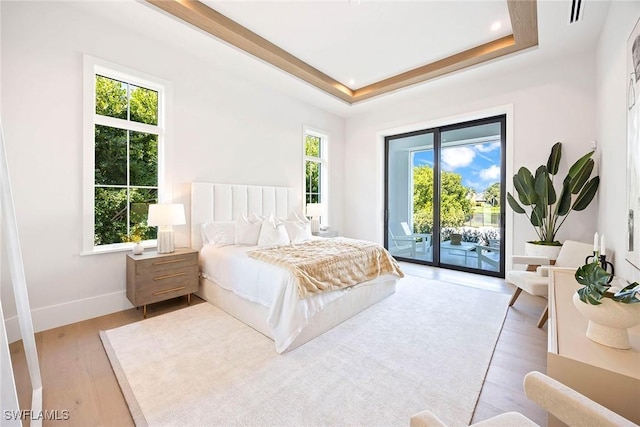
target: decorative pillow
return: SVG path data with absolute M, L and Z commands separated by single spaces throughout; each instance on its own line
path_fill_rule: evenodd
M 263 221 L 258 241 L 258 246 L 272 246 L 288 244 L 290 242 L 285 225 L 285 224 L 272 215 Z
M 306 224 L 310 224 L 311 222 L 303 213 L 296 211 L 295 210 L 292 214 L 294 218 L 291 219 L 297 220 Z
M 251 222 L 244 214 L 235 222 L 235 244 L 240 245 L 247 245 L 254 246 L 258 244 L 258 240 L 262 226 L 262 222 Z
M 304 222 L 298 219 L 284 222 L 285 227 L 289 238 L 292 243 L 299 243 L 310 239 L 312 236 L 310 224 L 309 222 Z
M 202 224 L 202 235 L 204 244 L 210 244 L 219 247 L 221 247 L 235 244 L 235 227 L 236 223 L 232 221 L 222 221 L 218 222 L 210 222 Z
M 260 222 L 261 224 L 266 218 L 266 217 L 255 212 L 251 212 L 248 216 L 248 220 L 252 223 Z

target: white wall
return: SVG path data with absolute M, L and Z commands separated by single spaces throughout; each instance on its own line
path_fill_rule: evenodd
M 640 2 L 629 2 L 613 1 L 597 48 L 597 95 L 598 141 L 602 149 L 601 183 L 598 229 L 606 235 L 607 245 L 614 249 L 616 274 L 630 281 L 640 281 L 640 271 L 624 260 L 626 250 L 627 226 L 626 169 L 626 87 L 629 77 L 626 72 L 627 61 L 626 44 L 633 28 L 640 16 Z
M 173 83 L 173 154 L 168 164 L 172 177 L 174 199 L 189 203 L 189 183 L 193 180 L 218 182 L 291 186 L 303 195 L 302 134 L 304 124 L 330 133 L 331 226 L 342 227 L 344 120 L 282 94 L 259 82 L 260 70 L 267 70 L 267 66 L 162 15 L 146 4 L 138 2 L 48 2 L 2 2 L 2 108 L 9 161 L 35 328 L 41 330 L 131 307 L 125 297 L 125 253 L 81 256 L 82 149 L 82 54 L 87 54 L 153 75 Z M 2 276 L 2 301 L 10 299 L 9 278 Z M 185 226 L 176 244 L 189 245 Z M 14 308 L 5 306 L 5 316 L 16 314 Z
M 478 110 L 491 110 L 495 113 L 512 108 L 513 129 L 507 122 L 507 157 L 512 156 L 514 171 L 523 165 L 533 169 L 546 162 L 552 145 L 558 141 L 563 142 L 562 177 L 572 162 L 592 148 L 590 142 L 596 138 L 595 115 L 595 54 L 589 52 L 531 67 L 523 65 L 517 71 L 506 74 L 499 72 L 499 64 L 485 66 L 480 73 L 475 70 L 466 72 L 464 79 L 454 75 L 433 84 L 434 90 L 424 89 L 420 97 L 396 103 L 387 103 L 379 108 L 347 119 L 345 131 L 345 158 L 349 166 L 345 171 L 346 192 L 344 229 L 352 237 L 381 241 L 383 224 L 382 172 L 383 158 L 381 135 L 393 132 L 416 130 L 428 125 L 448 124 L 452 121 L 476 118 Z M 596 227 L 597 200 L 586 211 L 572 214 L 557 236 L 561 241 L 568 238 L 591 241 Z M 507 253 L 523 253 L 525 240 L 534 240 L 536 236 L 527 218 L 516 214 L 513 218 L 513 242 L 507 242 Z M 507 226 L 510 226 L 511 211 L 507 208 Z M 512 174 L 506 176 L 510 187 Z M 348 160 L 358 159 L 357 163 Z

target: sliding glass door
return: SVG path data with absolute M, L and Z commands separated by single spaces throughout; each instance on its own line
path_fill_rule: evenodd
M 504 200 L 505 116 L 484 119 L 386 137 L 385 246 L 397 259 L 504 277 Z

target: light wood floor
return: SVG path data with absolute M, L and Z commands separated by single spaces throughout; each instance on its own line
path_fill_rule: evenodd
M 44 389 L 44 407 L 49 410 L 67 410 L 71 413 L 69 421 L 44 421 L 44 426 L 134 426 L 124 399 L 103 348 L 97 332 L 142 320 L 142 310 L 131 309 L 35 334 Z M 525 397 L 522 388 L 523 375 L 532 370 L 546 372 L 546 326 L 538 330 L 536 322 L 547 301 L 522 293 L 515 305 L 509 310 L 474 413 L 473 423 L 503 412 L 519 411 L 542 426 L 546 426 L 546 413 Z M 402 268 L 406 274 L 486 289 L 502 293 L 511 293 L 512 289 L 504 280 L 465 273 L 403 263 Z M 21 341 L 10 345 L 20 404 L 23 409 L 29 409 L 31 396 L 27 369 Z M 186 306 L 186 297 L 148 306 L 148 317 L 154 316 Z M 203 302 L 199 298 L 194 297 L 191 304 Z

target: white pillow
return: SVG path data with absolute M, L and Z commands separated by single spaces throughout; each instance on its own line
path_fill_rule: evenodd
M 235 222 L 231 221 L 222 221 L 218 222 L 209 222 L 202 225 L 203 244 L 211 244 L 218 247 L 221 247 L 235 244 Z
M 292 210 L 289 214 L 287 218 L 287 221 L 301 221 L 306 223 L 310 223 L 309 219 L 303 214 L 301 210 Z
M 286 225 L 272 215 L 263 221 L 258 241 L 258 246 L 269 246 L 284 245 L 290 242 L 285 226 Z
M 248 216 L 248 220 L 252 223 L 260 222 L 261 224 L 266 218 L 266 217 L 255 212 L 251 212 Z
M 311 230 L 310 223 L 301 221 L 297 219 L 293 221 L 286 221 L 284 224 L 289 238 L 292 243 L 299 243 L 311 239 L 312 235 Z
M 240 245 L 248 245 L 253 246 L 257 245 L 260 233 L 262 222 L 257 222 L 253 223 L 243 214 L 235 223 L 235 244 Z

